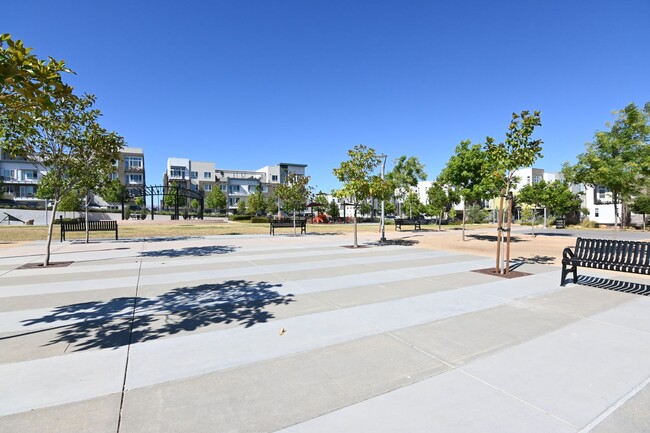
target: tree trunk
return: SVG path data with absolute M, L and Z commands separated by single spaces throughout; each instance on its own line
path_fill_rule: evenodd
M 535 238 L 535 234 L 534 230 L 535 224 L 535 209 L 537 208 L 533 208 L 531 223 L 531 229 L 532 237 Z
M 49 222 L 47 239 L 46 244 L 46 249 L 43 264 L 44 267 L 49 266 L 50 262 L 50 250 L 52 238 L 54 223 L 59 202 L 59 199 L 55 199 L 53 203 L 52 212 L 51 217 Z
M 503 195 L 503 191 L 501 191 L 501 196 L 500 196 L 498 216 L 497 225 L 497 242 L 496 265 L 495 269 L 496 273 L 500 273 L 501 269 L 500 261 L 501 245 L 502 241 L 503 211 L 503 201 L 504 197 Z
M 443 212 L 440 212 L 438 220 L 438 231 L 441 231 L 441 227 L 442 223 Z
M 462 240 L 463 242 L 465 241 L 465 237 L 466 219 L 466 201 L 464 198 L 463 203 L 463 211 L 462 230 Z
M 85 202 L 85 229 L 86 227 L 85 234 L 85 244 L 89 243 L 89 223 L 88 205 L 89 199 L 88 201 L 88 196 L 86 193 Z
M 296 212 L 294 209 L 293 214 L 293 225 L 294 237 L 298 236 L 297 235 L 296 228 Z
M 510 250 L 511 232 L 512 210 L 512 206 L 513 202 L 512 198 L 507 198 L 508 207 L 507 218 L 507 232 L 506 245 L 505 268 L 505 275 L 510 273 L 509 265 L 510 259 Z
M 357 248 L 358 246 L 357 225 L 357 207 L 355 203 L 354 212 L 354 245 L 353 243 L 354 248 Z

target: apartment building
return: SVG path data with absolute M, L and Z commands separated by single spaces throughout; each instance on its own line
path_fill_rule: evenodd
M 46 172 L 43 166 L 39 164 L 35 164 L 22 158 L 12 158 L 4 151 L 0 149 L 0 181 L 1 179 L 5 198 L 12 200 L 23 202 L 27 204 L 30 202 L 37 202 L 36 194 L 39 180 Z
M 233 169 L 221 169 L 216 167 L 215 163 L 209 162 L 194 161 L 187 158 L 170 157 L 167 162 L 167 169 L 163 177 L 163 184 L 168 185 L 172 182 L 182 185 L 191 190 L 209 192 L 218 187 L 226 195 L 227 212 L 235 212 L 240 201 L 246 201 L 249 196 L 260 190 L 267 197 L 273 195 L 274 187 L 285 182 L 288 174 L 293 173 L 305 176 L 306 164 L 280 163 L 276 165 L 263 167 L 257 170 Z
M 36 204 L 40 201 L 35 197 L 40 179 L 44 176 L 47 171 L 42 165 L 33 163 L 21 158 L 11 158 L 4 152 L 0 150 L 0 173 L 4 190 L 4 195 L 7 199 L 16 201 L 25 204 L 32 202 Z M 140 189 L 145 185 L 144 153 L 141 148 L 123 148 L 120 152 L 120 157 L 116 165 L 116 171 L 112 178 L 118 178 L 127 188 Z M 97 196 L 93 199 L 97 205 L 105 205 L 101 197 Z

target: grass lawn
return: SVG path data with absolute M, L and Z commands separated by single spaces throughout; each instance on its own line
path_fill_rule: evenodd
M 170 221 L 153 224 L 146 222 L 130 222 L 121 224 L 118 220 L 118 228 L 119 238 L 139 238 L 189 236 L 224 235 L 269 234 L 269 223 L 261 223 L 255 224 L 243 222 L 230 222 L 226 223 L 205 221 L 194 222 L 176 221 Z M 46 240 L 47 232 L 47 227 L 41 226 L 13 225 L 9 226 L 0 226 L 0 243 L 41 240 Z M 354 224 L 308 224 L 308 233 L 335 234 L 352 233 Z M 374 232 L 379 233 L 379 224 L 358 224 L 359 232 Z M 91 239 L 108 238 L 114 237 L 112 232 L 90 232 Z M 85 233 L 66 233 L 66 240 L 85 239 Z M 53 242 L 60 240 L 60 226 L 55 225 L 53 233 Z M 277 234 L 293 234 L 293 228 L 276 229 Z M 387 226 L 387 230 L 392 230 L 392 226 Z

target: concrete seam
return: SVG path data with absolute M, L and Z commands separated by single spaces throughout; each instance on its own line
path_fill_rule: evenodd
M 141 255 L 138 272 L 138 277 L 136 282 L 134 298 L 131 316 L 131 322 L 129 330 L 129 340 L 127 344 L 127 349 L 123 380 L 119 406 L 117 428 L 116 433 L 120 432 L 123 413 L 126 385 L 130 356 L 130 352 L 132 341 L 133 332 L 139 288 L 139 283 L 142 271 L 143 259 Z M 144 250 L 145 240 L 142 243 L 141 253 Z
M 621 407 L 628 401 L 635 396 L 650 383 L 650 376 L 648 378 L 635 387 L 634 389 L 620 399 L 597 417 L 589 424 L 579 431 L 578 433 L 586 433 L 590 431 L 611 415 L 613 413 Z

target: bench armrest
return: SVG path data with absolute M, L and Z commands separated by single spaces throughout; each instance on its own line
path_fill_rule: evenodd
M 574 253 L 569 246 L 563 250 L 563 259 L 570 259 L 574 257 Z

